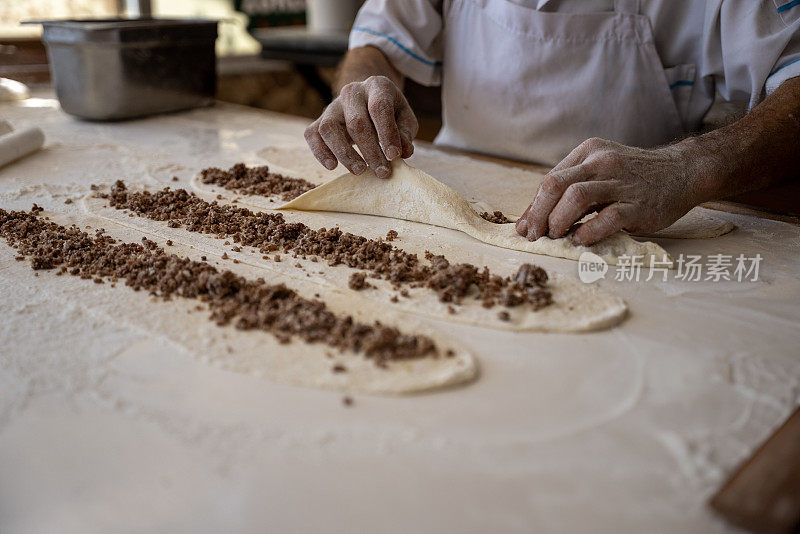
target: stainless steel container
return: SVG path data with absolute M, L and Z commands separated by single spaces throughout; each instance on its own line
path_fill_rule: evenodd
M 43 41 L 47 48 L 52 78 L 58 98 L 64 111 L 82 118 L 93 120 L 108 120 L 123 119 L 208 105 L 213 102 L 216 86 L 215 42 L 217 35 L 217 22 L 205 20 L 125 19 L 104 19 L 100 20 L 77 20 L 43 21 Z

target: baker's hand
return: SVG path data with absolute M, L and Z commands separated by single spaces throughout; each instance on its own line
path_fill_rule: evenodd
M 418 124 L 413 112 L 398 86 L 385 76 L 372 76 L 364 81 L 347 84 L 341 90 L 339 95 L 326 109 L 321 116 L 306 129 L 305 138 L 315 157 L 329 170 L 336 168 L 338 159 L 351 173 L 358 175 L 364 172 L 368 164 L 380 178 L 388 178 L 391 174 L 390 160 L 410 157 L 414 151 L 412 141 L 418 130 Z M 354 143 L 359 148 L 361 155 L 353 148 Z
M 543 178 L 533 201 L 516 224 L 517 232 L 532 241 L 546 235 L 553 239 L 563 237 L 575 223 L 591 212 L 598 211 L 598 215 L 579 226 L 572 237 L 576 244 L 588 246 L 620 230 L 636 233 L 650 233 L 670 225 L 703 199 L 699 193 L 699 174 L 693 169 L 691 159 L 680 144 L 654 149 L 643 149 L 630 147 L 593 137 L 581 144 Z

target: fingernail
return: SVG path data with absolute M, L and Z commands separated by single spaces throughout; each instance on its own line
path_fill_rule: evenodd
M 538 237 L 537 233 L 535 228 L 530 228 L 527 234 L 527 239 L 530 241 L 534 241 L 539 238 Z
M 386 166 L 381 166 L 376 169 L 376 175 L 381 178 L 388 178 L 390 174 L 389 168 Z
M 334 170 L 337 164 L 336 160 L 331 159 L 327 159 L 326 161 L 325 159 L 324 166 L 329 170 Z
M 366 169 L 366 168 L 365 164 L 361 163 L 355 163 L 352 167 L 353 174 L 359 175 L 363 173 Z
M 401 152 L 399 148 L 395 146 L 391 146 L 387 148 L 386 152 L 386 156 L 389 160 L 393 160 L 397 158 L 401 155 Z

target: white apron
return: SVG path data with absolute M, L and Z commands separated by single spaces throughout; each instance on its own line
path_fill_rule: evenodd
M 449 0 L 444 4 L 443 128 L 435 141 L 439 144 L 554 165 L 588 137 L 599 137 L 634 146 L 649 147 L 670 142 L 683 134 L 684 129 L 662 65 L 655 48 L 649 18 L 638 13 L 638 0 L 615 0 L 615 12 L 573 14 L 542 12 L 504 0 Z

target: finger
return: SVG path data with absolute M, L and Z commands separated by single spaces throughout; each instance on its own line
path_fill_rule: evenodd
M 391 174 L 391 169 L 388 161 L 383 153 L 378 136 L 369 114 L 366 99 L 363 93 L 355 93 L 344 105 L 345 126 L 350 137 L 358 147 L 365 161 L 374 171 L 379 178 L 388 178 Z
M 319 133 L 327 146 L 340 162 L 352 173 L 358 175 L 362 174 L 368 166 L 354 148 L 342 121 L 327 118 L 320 121 Z
M 413 141 L 404 134 L 401 133 L 402 146 L 402 150 L 401 157 L 405 159 L 410 157 L 413 155 L 414 151 Z
M 530 204 L 525 210 L 516 223 L 515 228 L 518 234 L 522 236 L 526 236 L 528 231 L 527 216 L 531 208 Z
M 550 173 L 560 171 L 567 168 L 576 166 L 583 162 L 587 155 L 584 143 L 583 143 L 575 148 L 563 159 L 554 167 L 550 171 Z
M 318 123 L 315 121 L 312 125 L 308 127 L 304 133 L 306 141 L 316 159 L 326 168 L 329 170 L 335 169 L 338 163 L 335 155 L 328 147 L 320 135 L 318 129 Z
M 608 149 L 614 143 L 598 137 L 591 137 L 574 148 L 569 154 L 554 167 L 550 172 L 563 170 L 569 167 L 573 167 L 579 165 L 584 162 L 593 154 L 600 151 Z
M 570 153 L 548 172 L 548 175 L 576 165 L 581 162 L 583 158 L 582 153 L 582 144 L 574 148 Z M 517 221 L 516 228 L 518 234 L 522 236 L 527 236 L 530 225 L 528 221 L 528 213 L 530 213 L 532 204 L 531 202 Z M 540 236 L 534 234 L 532 239 L 538 239 Z M 537 187 L 537 193 L 539 192 Z
M 402 141 L 400 132 L 395 120 L 395 107 L 393 99 L 384 92 L 379 93 L 373 92 L 367 95 L 367 108 L 371 119 L 375 127 L 380 144 L 383 148 L 385 156 L 389 160 L 393 160 L 401 156 L 402 150 Z
M 398 94 L 398 98 L 396 116 L 396 122 L 401 133 L 405 135 L 409 141 L 413 141 L 418 132 L 419 126 L 417 119 L 406 99 L 402 94 Z
M 606 142 L 599 138 L 590 138 L 583 142 L 575 148 L 560 162 L 549 172 L 559 171 L 569 167 L 576 166 L 584 162 L 587 157 L 595 151 L 601 149 L 605 146 Z
M 568 187 L 552 211 L 548 219 L 549 237 L 555 239 L 564 236 L 574 224 L 595 207 L 601 204 L 619 200 L 615 183 L 610 181 L 591 181 L 574 183 Z
M 605 142 L 601 139 L 597 138 L 592 138 L 583 142 L 572 150 L 563 160 L 550 170 L 548 174 L 559 172 L 582 164 L 594 151 L 603 146 Z M 516 224 L 516 230 L 521 235 L 526 236 L 530 239 L 536 239 L 544 234 L 544 232 L 549 230 L 549 216 L 548 219 L 548 227 L 543 227 L 541 223 L 538 227 L 534 228 L 528 216 L 531 206 L 529 206 L 525 211 Z
M 573 241 L 578 245 L 588 246 L 593 244 L 624 228 L 630 219 L 630 211 L 631 209 L 629 205 L 617 202 L 605 208 L 595 217 L 580 225 L 573 237 Z
M 585 181 L 591 179 L 591 175 L 585 167 L 579 165 L 559 171 L 548 173 L 540 185 L 526 217 L 528 230 L 527 235 L 528 240 L 535 240 L 547 234 L 549 217 L 553 209 L 557 204 L 567 187 L 579 181 Z
M 418 132 L 419 124 L 413 112 L 407 102 L 404 96 L 400 93 L 399 97 L 401 100 L 396 115 L 396 121 L 401 134 L 403 143 L 402 158 L 407 158 L 413 155 L 414 150 L 413 141 Z

